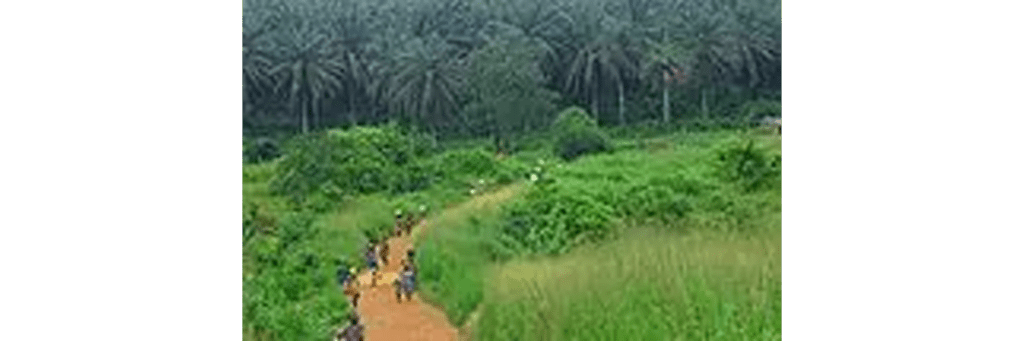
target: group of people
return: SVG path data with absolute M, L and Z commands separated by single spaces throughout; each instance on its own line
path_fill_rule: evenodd
M 407 301 L 411 300 L 415 287 L 417 270 L 415 264 L 415 252 L 411 248 L 402 261 L 401 271 L 398 277 L 392 282 L 398 302 L 402 301 L 403 295 Z M 375 287 L 377 279 L 380 275 L 379 268 L 388 264 L 389 246 L 386 240 L 379 242 L 371 239 L 367 246 L 364 256 L 367 267 L 371 273 L 371 287 Z M 358 306 L 359 298 L 361 294 L 357 288 L 355 268 L 344 266 L 338 269 L 338 279 L 353 308 Z M 363 331 L 364 327 L 360 324 L 358 315 L 354 313 L 350 317 L 350 325 L 343 329 L 338 330 L 334 337 L 335 341 L 363 340 Z M 412 227 L 425 217 L 425 206 L 420 206 L 420 215 L 416 216 L 412 214 L 407 215 L 403 218 L 401 211 L 396 212 L 396 218 L 394 235 L 399 236 L 403 233 L 407 234 L 411 233 Z
M 424 219 L 426 215 L 426 207 L 421 205 L 418 213 L 411 212 L 403 216 L 403 212 L 400 210 L 396 211 L 396 215 L 395 219 L 396 221 L 393 233 L 394 236 L 400 236 L 404 233 L 407 234 L 411 233 L 413 227 Z

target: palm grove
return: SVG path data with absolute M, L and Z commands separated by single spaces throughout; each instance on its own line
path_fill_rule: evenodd
M 743 105 L 758 100 L 781 101 L 781 3 L 776 0 L 245 0 L 243 6 L 243 128 L 245 137 L 267 136 L 332 127 L 397 122 L 423 130 L 434 137 L 491 137 L 503 139 L 549 125 L 560 108 L 573 105 L 584 108 L 603 126 L 719 120 L 744 118 Z

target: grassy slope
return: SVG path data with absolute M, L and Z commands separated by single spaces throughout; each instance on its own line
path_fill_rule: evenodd
M 631 237 L 592 248 L 580 249 L 561 259 L 527 263 L 522 261 L 496 267 L 490 265 L 485 246 L 493 238 L 484 227 L 492 226 L 502 200 L 475 200 L 468 204 L 455 207 L 432 219 L 432 225 L 443 226 L 418 237 L 418 259 L 423 275 L 421 283 L 423 297 L 442 306 L 452 321 L 461 325 L 473 309 L 484 301 L 485 313 L 478 327 L 480 339 L 513 339 L 509 335 L 529 339 L 549 333 L 558 338 L 606 338 L 618 335 L 636 336 L 635 329 L 650 330 L 654 339 L 683 335 L 698 339 L 768 338 L 778 336 L 781 330 L 778 263 L 757 263 L 750 260 L 777 259 L 781 208 L 780 190 L 745 194 L 738 201 L 755 205 L 761 214 L 756 224 L 769 228 L 762 234 L 687 236 Z M 367 197 L 323 217 L 316 222 L 323 234 L 317 247 L 320 254 L 353 256 L 362 239 L 358 228 L 364 224 L 390 218 L 389 204 L 380 198 Z M 671 141 L 669 149 L 659 144 L 655 154 L 671 158 L 670 165 L 694 165 L 698 154 L 726 134 L 682 134 L 659 138 Z M 270 165 L 244 166 L 244 200 L 258 202 L 270 212 L 284 212 L 283 202 L 269 195 L 266 186 Z M 431 202 L 432 208 L 464 194 L 459 191 L 435 188 L 429 191 L 409 195 L 401 201 Z M 683 224 L 710 226 L 728 225 L 728 217 L 706 213 L 689 217 Z M 576 278 L 572 285 L 560 285 L 559 278 Z M 717 254 L 699 257 L 701 250 L 719 250 Z M 531 327 L 539 316 L 549 324 Z M 722 278 L 736 278 L 725 285 L 715 281 Z M 568 318 L 588 317 L 588 324 Z M 509 334 L 509 329 L 528 330 Z M 661 314 L 666 318 L 649 318 Z
M 633 222 L 635 229 L 627 229 L 624 238 L 575 250 L 562 257 L 537 260 L 520 260 L 494 267 L 487 280 L 481 317 L 473 326 L 475 339 L 486 340 L 638 339 L 648 340 L 677 339 L 698 340 L 781 339 L 781 187 L 747 193 L 723 186 L 713 194 L 727 199 L 729 209 L 724 211 L 707 203 L 715 200 L 700 198 L 696 212 L 670 225 L 676 229 L 664 230 L 664 224 Z M 655 172 L 679 169 L 708 179 L 714 171 L 705 162 L 709 146 L 733 133 L 714 132 L 661 137 L 656 140 L 671 140 L 668 147 L 661 145 L 649 153 L 624 150 L 614 155 L 585 159 L 573 164 L 567 172 L 583 171 L 591 179 L 595 173 L 614 173 L 628 177 L 630 172 Z M 782 150 L 779 140 L 761 139 L 759 143 L 777 151 Z
M 778 233 L 762 238 L 747 238 L 719 233 L 682 235 L 639 228 L 634 234 L 604 245 L 580 249 L 557 259 L 512 262 L 498 268 L 489 280 L 485 303 L 476 338 L 483 340 L 572 340 L 576 339 L 697 340 L 781 339 L 781 239 Z
M 493 226 L 485 222 L 496 217 L 499 211 L 500 204 L 513 197 L 521 191 L 522 187 L 517 184 L 480 195 L 461 205 L 454 207 L 431 219 L 431 228 L 424 233 L 413 235 L 417 240 L 417 260 L 421 274 L 421 293 L 426 300 L 441 306 L 452 322 L 457 325 L 461 325 L 469 314 L 483 298 L 483 280 L 487 263 L 489 259 L 484 248 L 488 240 L 493 240 L 484 226 Z

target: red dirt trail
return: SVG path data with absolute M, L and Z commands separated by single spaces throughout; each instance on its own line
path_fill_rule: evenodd
M 402 260 L 412 244 L 411 237 L 406 234 L 400 237 L 392 237 L 388 240 L 389 246 L 389 262 L 382 270 L 375 287 L 371 287 L 370 273 L 364 272 L 358 276 L 359 289 L 361 293 L 357 310 L 362 322 L 366 327 L 366 340 L 426 340 L 430 341 L 445 340 L 457 340 L 458 331 L 447 319 L 446 315 L 440 310 L 420 300 L 419 294 L 414 292 L 412 301 L 397 301 L 392 283 L 400 270 Z M 413 230 L 425 228 L 426 224 L 421 223 Z
M 473 321 L 479 316 L 478 312 L 473 313 L 465 329 L 461 331 L 452 325 L 443 311 L 421 300 L 418 292 L 414 293 L 411 301 L 397 301 L 392 281 L 397 278 L 404 257 L 413 244 L 413 235 L 421 235 L 426 229 L 437 228 L 423 220 L 413 228 L 412 233 L 388 239 L 389 251 L 389 262 L 381 270 L 375 287 L 371 287 L 371 273 L 364 271 L 357 276 L 357 284 L 360 294 L 357 311 L 364 326 L 366 340 L 378 341 L 385 340 L 403 340 L 448 341 L 465 340 L 471 338 Z M 467 202 L 445 209 L 445 214 L 462 214 L 467 211 L 473 211 L 492 207 L 511 198 L 517 191 L 517 186 L 511 186 L 479 195 Z

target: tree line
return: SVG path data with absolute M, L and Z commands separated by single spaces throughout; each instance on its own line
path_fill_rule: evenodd
M 277 131 L 307 132 L 325 127 L 401 122 L 438 136 L 491 136 L 502 138 L 548 125 L 561 107 L 576 105 L 585 108 L 602 126 L 730 116 L 747 101 L 762 99 L 781 100 L 781 1 L 773 0 L 243 0 L 243 130 L 247 136 L 261 136 Z

